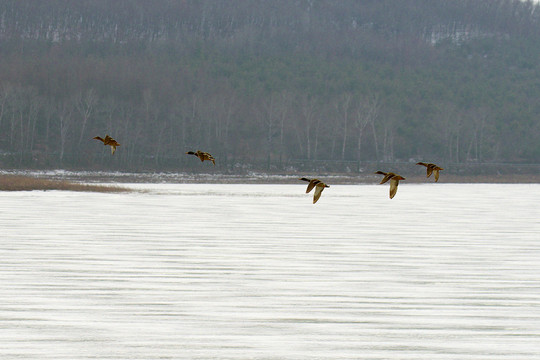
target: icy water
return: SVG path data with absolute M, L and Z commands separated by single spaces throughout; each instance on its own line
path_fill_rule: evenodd
M 149 190 L 145 193 L 111 194 L 41 191 L 0 193 L 0 359 L 469 359 L 540 359 L 540 185 L 401 184 L 395 199 L 389 201 L 387 185 L 337 185 L 325 190 L 315 206 L 303 183 L 296 185 L 130 185 Z

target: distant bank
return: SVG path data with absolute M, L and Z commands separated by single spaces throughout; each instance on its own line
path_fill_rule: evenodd
M 29 175 L 0 174 L 0 191 L 17 191 L 46 190 L 82 191 L 87 192 L 95 192 L 114 193 L 131 191 L 129 189 L 112 185 L 98 185 L 82 183 L 68 180 L 55 179 L 51 179 Z
M 259 184 L 292 184 L 297 183 L 300 176 L 315 176 L 331 184 L 378 184 L 381 178 L 371 172 L 366 172 L 358 174 L 321 172 L 282 173 L 248 172 L 241 174 L 166 172 L 116 172 L 49 170 L 19 170 L 7 171 L 0 171 L 0 191 L 25 190 L 62 190 L 77 191 L 122 192 L 130 190 L 116 184 L 141 183 L 221 183 L 240 184 L 244 183 Z M 540 183 L 540 173 L 530 174 L 511 174 L 511 173 L 464 175 L 450 173 L 446 174 L 443 170 L 438 184 L 451 183 Z M 423 171 L 405 172 L 400 169 L 381 167 L 382 170 L 399 171 L 406 178 L 405 183 L 431 183 L 432 179 L 427 179 Z

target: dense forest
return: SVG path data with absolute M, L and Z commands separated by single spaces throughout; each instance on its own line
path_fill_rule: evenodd
M 71 168 L 75 169 L 174 170 L 201 168 L 202 164 L 184 152 L 198 149 L 212 153 L 217 160 L 216 171 L 236 172 L 246 168 L 280 170 L 321 163 L 354 168 L 363 163 L 424 160 L 448 163 L 540 163 L 540 6 L 530 1 L 508 0 L 148 0 L 0 0 L 0 166 L 4 168 Z M 111 134 L 121 145 L 115 155 L 92 137 Z

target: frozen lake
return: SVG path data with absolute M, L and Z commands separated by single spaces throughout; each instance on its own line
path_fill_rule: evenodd
M 0 192 L 0 359 L 411 359 L 470 359 L 499 360 L 540 359 L 540 185 L 403 184 L 393 200 L 388 199 L 388 185 L 336 185 L 324 191 L 318 204 L 312 205 L 312 194 L 304 194 L 306 184 L 290 185 L 142 184 L 130 186 L 149 190 L 144 193 L 116 194 L 62 192 Z

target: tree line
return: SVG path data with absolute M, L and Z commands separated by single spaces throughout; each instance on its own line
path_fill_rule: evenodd
M 540 156 L 539 94 L 540 14 L 538 4 L 513 0 L 478 0 L 332 1 L 328 0 L 270 1 L 255 0 L 161 1 L 128 0 L 83 2 L 72 0 L 0 0 L 0 164 L 4 167 L 63 167 L 87 169 L 197 169 L 196 164 L 184 152 L 199 149 L 213 153 L 222 171 L 242 171 L 248 168 L 284 170 L 299 162 L 333 161 L 337 163 L 390 162 L 428 159 L 453 163 L 486 162 L 537 163 Z M 108 133 L 122 144 L 114 156 L 91 137 Z

